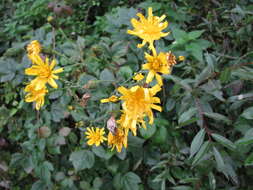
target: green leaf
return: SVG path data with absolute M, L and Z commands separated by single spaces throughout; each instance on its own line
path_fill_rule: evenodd
M 114 81 L 115 79 L 114 75 L 113 74 L 110 70 L 106 69 L 104 69 L 100 74 L 100 78 L 99 76 L 100 80 L 105 81 Z
M 218 121 L 222 121 L 227 124 L 231 124 L 231 120 L 229 119 L 225 116 L 221 114 L 212 112 L 204 112 L 204 115 L 208 117 Z
M 94 155 L 91 151 L 85 150 L 79 150 L 81 151 L 76 151 L 72 153 L 71 154 L 69 159 L 72 163 L 73 164 L 76 171 L 78 171 L 88 168 L 88 169 L 92 168 L 92 167 L 94 164 L 95 160 Z
M 130 78 L 131 76 L 132 78 L 133 73 L 132 69 L 128 66 L 124 66 L 120 68 L 117 75 L 119 76 L 117 77 L 122 77 L 126 80 Z
M 155 134 L 156 130 L 156 126 L 147 124 L 146 126 L 148 127 L 146 129 L 142 128 L 139 129 L 141 136 L 145 139 L 149 139 L 150 138 Z
M 206 134 L 204 129 L 201 129 L 196 135 L 193 140 L 191 144 L 190 151 L 190 158 L 196 154 L 200 148 L 203 143 L 205 135 Z
M 250 107 L 246 109 L 246 111 L 245 109 L 241 115 L 243 117 L 247 119 L 252 120 L 253 118 L 253 107 Z
M 197 109 L 195 108 L 190 108 L 189 110 L 180 115 L 179 120 L 178 119 L 179 124 L 183 123 L 191 119 L 192 119 L 192 118 L 196 113 Z
M 198 75 L 197 76 L 195 80 L 196 81 L 195 86 L 196 87 L 204 81 L 211 75 L 213 71 L 211 67 L 208 65 L 208 66 L 204 68 L 202 72 Z
M 156 131 L 152 139 L 154 143 L 161 144 L 165 143 L 167 138 L 167 130 L 164 126 L 160 126 Z
M 195 42 L 190 42 L 192 43 L 186 44 L 186 49 L 185 47 L 186 51 L 187 51 L 194 57 L 198 60 L 198 61 L 203 62 L 203 53 L 201 45 Z
M 223 159 L 219 151 L 214 147 L 213 146 L 213 151 L 214 155 L 217 165 L 217 169 L 223 173 L 227 178 L 228 176 L 225 170 L 225 164 Z
M 211 190 L 215 190 L 216 188 L 216 180 L 214 175 L 211 171 L 208 175 L 209 181 L 209 185 L 211 188 Z
M 244 137 L 235 142 L 236 145 L 245 145 L 252 144 L 253 142 L 253 136 L 250 137 L 246 136 L 248 137 Z
M 194 30 L 196 31 L 191 31 L 193 32 L 188 33 L 188 37 L 191 41 L 192 40 L 196 39 L 201 36 L 204 31 L 205 33 L 205 30 Z
M 236 147 L 233 142 L 232 142 L 226 138 L 220 135 L 213 133 L 210 135 L 218 142 L 229 149 L 234 150 L 236 149 Z
M 253 166 L 253 153 L 251 153 L 247 158 L 245 161 L 244 165 L 247 166 Z
M 51 106 L 51 114 L 52 120 L 56 122 L 60 122 L 61 120 L 62 119 L 63 119 L 65 114 L 64 113 L 64 108 L 60 105 L 62 104 L 59 104 L 55 102 L 55 104 L 54 102 Z
M 92 148 L 92 152 L 97 156 L 101 158 L 103 158 L 107 160 L 109 160 L 114 154 L 114 152 L 110 150 L 106 150 L 101 146 L 95 147 L 97 146 L 93 146 Z
M 220 77 L 219 77 L 221 82 L 224 83 L 228 82 L 231 77 L 231 69 L 230 68 L 226 68 L 221 72 Z
M 138 184 L 141 183 L 141 180 L 139 176 L 132 172 L 129 172 L 125 174 L 122 178 L 122 186 L 124 190 L 138 190 Z
M 40 181 L 37 181 L 32 185 L 31 190 L 45 190 L 46 189 L 46 185 L 43 181 L 39 180 Z
M 173 190 L 194 190 L 189 186 L 176 186 L 174 187 L 170 188 Z
M 210 142 L 208 141 L 206 141 L 201 147 L 200 149 L 194 158 L 193 162 L 192 163 L 193 166 L 197 165 L 201 159 L 205 154 L 208 150 L 209 148 Z

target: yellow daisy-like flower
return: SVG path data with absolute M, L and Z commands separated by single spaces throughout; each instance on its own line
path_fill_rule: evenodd
M 127 134 L 123 129 L 119 128 L 118 127 L 115 134 L 113 134 L 110 132 L 109 132 L 107 140 L 108 140 L 108 146 L 111 146 L 112 147 L 112 151 L 116 146 L 117 152 L 121 152 L 124 145 L 125 148 L 127 148 Z
M 88 126 L 87 131 L 88 132 L 85 132 L 87 140 L 88 138 L 87 144 L 90 146 L 96 144 L 94 145 L 98 146 L 105 141 L 106 141 L 106 138 L 104 137 L 105 131 L 104 133 L 104 128 L 95 128 L 94 130 L 94 127 L 89 128 Z
M 135 126 L 131 125 L 132 121 L 131 119 L 129 122 L 126 122 L 127 125 L 125 125 L 126 114 L 123 110 L 123 112 L 119 120 L 117 120 L 117 122 L 121 128 L 122 127 L 124 129 L 126 134 L 128 134 L 128 133 L 130 129 L 134 136 L 138 135 L 137 134 L 137 128 L 135 124 Z M 142 119 L 144 118 L 138 118 L 137 125 L 138 125 L 146 129 L 146 125 L 144 120 Z
M 178 57 L 179 61 L 184 61 L 185 59 L 185 57 L 184 56 L 180 56 Z
M 28 55 L 33 54 L 39 54 L 41 51 L 41 45 L 37 40 L 33 40 L 35 41 L 30 42 L 27 47 L 27 49 Z
M 152 9 L 150 6 L 148 9 L 148 16 L 146 19 L 141 13 L 137 13 L 138 18 L 139 16 L 139 21 L 134 18 L 131 19 L 131 22 L 134 28 L 133 30 L 128 30 L 127 33 L 133 35 L 140 37 L 143 41 L 142 44 L 138 44 L 138 46 L 136 47 L 140 48 L 144 46 L 148 41 L 149 44 L 149 48 L 153 51 L 154 49 L 153 41 L 158 40 L 162 37 L 168 36 L 169 32 L 165 33 L 161 31 L 166 28 L 168 25 L 168 21 L 162 22 L 165 18 L 167 16 L 163 15 L 161 17 L 155 16 L 153 16 Z
M 140 73 L 136 74 L 133 78 L 133 80 L 140 81 L 143 79 L 144 79 L 144 77 L 142 73 Z
M 28 102 L 36 102 L 36 110 L 39 110 L 44 104 L 44 98 L 46 94 L 48 91 L 46 87 L 47 86 L 45 86 L 40 89 L 36 90 L 35 87 L 35 85 L 32 81 L 30 84 L 26 86 L 24 91 L 28 93 L 25 97 L 25 101 Z
M 149 123 L 152 124 L 154 120 L 152 109 L 159 110 L 161 113 L 162 109 L 160 106 L 154 104 L 159 103 L 160 103 L 160 99 L 158 97 L 154 97 L 154 96 L 157 92 L 161 90 L 161 87 L 158 85 L 153 86 L 155 87 L 149 88 L 145 88 L 138 85 L 128 89 L 122 86 L 118 88 L 118 91 L 123 95 L 119 98 L 124 102 L 122 104 L 123 110 L 125 113 L 125 118 L 123 124 L 123 126 L 128 126 L 133 129 L 137 127 L 136 126 L 137 122 L 142 121 L 145 116 L 149 116 Z
M 117 96 L 113 95 L 112 96 L 106 99 L 101 99 L 100 102 L 102 103 L 113 102 L 117 102 L 119 100 Z
M 58 79 L 59 77 L 56 75 L 54 74 L 61 73 L 63 70 L 63 68 L 58 68 L 60 69 L 53 70 L 56 64 L 56 60 L 55 59 L 50 63 L 48 58 L 46 58 L 45 63 L 40 56 L 36 56 L 36 60 L 35 64 L 25 70 L 25 74 L 28 75 L 38 76 L 32 81 L 36 84 L 35 87 L 36 90 L 43 88 L 46 84 L 47 83 L 49 83 L 53 88 L 57 88 L 58 87 L 54 79 Z
M 166 74 L 170 74 L 172 66 L 175 64 L 175 56 L 171 53 L 166 53 L 160 52 L 158 56 L 154 55 L 155 56 L 148 55 L 150 54 L 145 53 L 145 57 L 147 61 L 147 63 L 143 65 L 142 64 L 142 69 L 147 70 L 149 70 L 149 72 L 146 79 L 146 83 L 150 83 L 153 79 L 155 77 L 159 85 L 162 86 L 163 84 L 161 75 L 158 73 Z

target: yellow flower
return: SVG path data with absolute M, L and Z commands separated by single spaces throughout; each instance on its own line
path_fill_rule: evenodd
M 106 141 L 106 138 L 104 137 L 105 131 L 104 133 L 104 128 L 100 129 L 101 128 L 95 128 L 94 130 L 94 127 L 89 128 L 88 126 L 87 131 L 86 133 L 85 131 L 86 137 L 88 140 L 87 144 L 90 146 L 94 144 L 97 146 L 98 146 L 105 141 Z
M 114 135 L 110 132 L 109 132 L 107 140 L 108 140 L 108 146 L 111 146 L 112 147 L 112 151 L 116 146 L 117 151 L 120 152 L 121 152 L 123 145 L 126 149 L 127 147 L 127 135 L 124 131 L 123 129 L 119 128 L 117 128 L 116 133 Z
M 28 44 L 27 49 L 28 55 L 35 54 L 39 54 L 41 51 L 41 47 L 40 43 L 36 40 L 33 41 L 29 43 L 31 44 Z
M 141 74 L 143 73 L 139 73 L 137 74 L 132 78 L 137 81 L 140 81 L 145 77 Z
M 101 99 L 100 102 L 103 103 L 111 102 L 115 102 L 119 100 L 117 96 L 113 95 L 112 96 L 106 99 Z
M 45 85 L 43 88 L 42 88 L 38 90 L 35 89 L 35 85 L 32 81 L 30 84 L 26 86 L 24 91 L 28 93 L 25 97 L 25 101 L 28 102 L 36 102 L 36 110 L 39 110 L 44 104 L 44 98 L 46 94 L 48 91 Z
M 162 86 L 162 84 L 163 84 L 161 75 L 158 73 L 166 74 L 170 74 L 172 66 L 175 64 L 175 56 L 171 53 L 166 53 L 160 52 L 158 56 L 154 55 L 155 56 L 148 55 L 150 54 L 145 53 L 145 57 L 147 61 L 147 63 L 143 65 L 142 64 L 142 69 L 147 70 L 149 70 L 149 72 L 146 79 L 146 83 L 150 83 L 153 79 L 155 77 L 159 85 Z
M 53 88 L 57 88 L 58 87 L 54 79 L 58 79 L 59 77 L 56 75 L 54 75 L 63 71 L 63 68 L 58 68 L 60 69 L 53 70 L 56 64 L 56 60 L 54 59 L 50 64 L 48 58 L 46 58 L 45 63 L 40 56 L 36 56 L 36 60 L 35 64 L 25 70 L 25 74 L 27 75 L 31 75 L 38 76 L 33 80 L 36 85 L 35 84 L 35 89 L 37 90 L 43 88 L 48 82 Z
M 135 124 L 135 126 L 131 125 L 132 121 L 131 119 L 129 122 L 126 122 L 127 125 L 125 125 L 126 114 L 123 110 L 123 112 L 119 120 L 117 120 L 117 124 L 118 123 L 120 127 L 124 129 L 126 134 L 128 134 L 129 130 L 129 128 L 135 137 L 137 134 L 137 128 Z M 142 119 L 144 118 L 138 118 L 137 123 L 140 126 L 146 129 L 146 125 L 144 120 Z
M 125 118 L 123 124 L 123 126 L 128 126 L 133 129 L 137 127 L 136 126 L 137 122 L 142 121 L 145 116 L 149 116 L 149 123 L 152 124 L 154 120 L 153 115 L 152 109 L 159 110 L 157 111 L 162 111 L 161 107 L 157 105 L 154 104 L 159 103 L 160 103 L 160 99 L 158 97 L 154 97 L 154 96 L 157 92 L 161 90 L 161 87 L 158 85 L 153 86 L 155 87 L 149 88 L 145 88 L 137 85 L 129 89 L 126 88 L 122 86 L 118 88 L 118 90 L 122 95 L 120 98 L 123 102 L 122 106 L 125 113 Z
M 149 43 L 149 47 L 150 49 L 154 49 L 154 45 L 153 44 L 154 40 L 158 40 L 162 37 L 168 36 L 169 32 L 165 33 L 161 31 L 166 28 L 168 25 L 168 21 L 162 22 L 165 18 L 167 16 L 163 15 L 161 17 L 155 16 L 153 16 L 152 9 L 150 6 L 148 9 L 148 16 L 146 19 L 141 13 L 137 13 L 137 17 L 138 16 L 140 20 L 139 21 L 134 18 L 131 19 L 131 22 L 134 28 L 133 30 L 128 30 L 127 33 L 133 35 L 140 37 L 143 41 L 142 44 L 138 44 L 138 46 L 136 47 L 140 48 L 144 46 L 147 42 Z
M 184 61 L 185 59 L 185 57 L 184 56 L 180 56 L 178 57 L 179 61 Z

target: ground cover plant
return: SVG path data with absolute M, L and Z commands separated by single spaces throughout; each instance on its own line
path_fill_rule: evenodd
M 3 0 L 0 6 L 0 110 L 0 189 L 18 190 L 23 189 L 41 190 L 48 189 L 76 189 L 93 190 L 104 189 L 127 190 L 162 190 L 169 189 L 178 190 L 213 189 L 224 190 L 228 189 L 251 190 L 253 157 L 252 149 L 253 137 L 252 123 L 253 117 L 252 97 L 253 61 L 252 29 L 253 15 L 252 1 L 165 1 L 133 0 L 129 1 L 69 0 L 61 1 Z

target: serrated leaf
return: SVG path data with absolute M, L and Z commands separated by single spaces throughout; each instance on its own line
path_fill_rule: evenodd
M 193 140 L 191 144 L 190 151 L 190 158 L 196 154 L 200 148 L 203 143 L 205 135 L 206 134 L 204 129 L 201 129 L 196 135 Z
M 232 142 L 226 138 L 220 135 L 213 133 L 210 135 L 218 142 L 229 149 L 234 150 L 236 149 L 236 147 L 233 142 Z
M 81 151 L 76 151 L 72 153 L 71 154 L 69 159 L 72 163 L 73 164 L 76 171 L 78 171 L 88 168 L 88 169 L 92 167 L 94 164 L 95 160 L 94 155 L 91 151 L 85 150 L 79 150 Z

